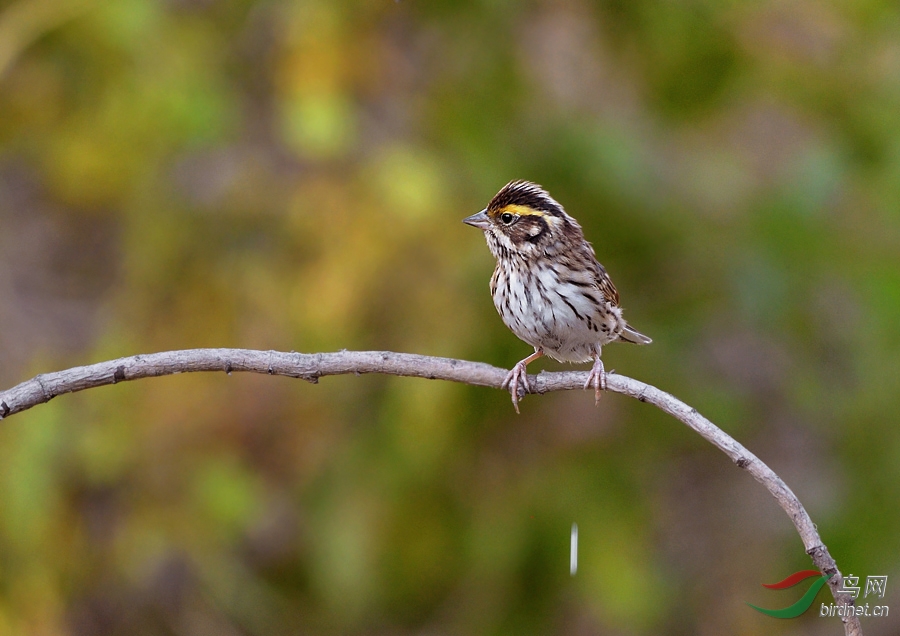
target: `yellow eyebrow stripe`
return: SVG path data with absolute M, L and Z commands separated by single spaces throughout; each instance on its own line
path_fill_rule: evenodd
M 527 206 L 515 204 L 510 204 L 505 206 L 496 212 L 497 215 L 505 213 L 511 213 L 520 216 L 535 216 L 544 217 L 548 215 L 546 213 Z

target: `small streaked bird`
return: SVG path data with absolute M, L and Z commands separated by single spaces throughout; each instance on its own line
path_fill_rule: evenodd
M 483 230 L 490 250 L 497 262 L 490 284 L 494 304 L 504 323 L 517 337 L 534 347 L 534 353 L 517 363 L 505 378 L 502 388 L 508 388 L 517 413 L 519 399 L 531 391 L 526 366 L 544 354 L 562 362 L 581 363 L 593 360 L 593 367 L 583 388 L 594 387 L 596 402 L 605 386 L 605 376 L 600 347 L 615 340 L 648 345 L 651 339 L 632 328 L 622 317 L 618 293 L 604 267 L 597 261 L 592 245 L 585 240 L 581 226 L 540 185 L 520 180 L 510 182 L 496 194 L 485 209 L 462 220 L 467 224 Z

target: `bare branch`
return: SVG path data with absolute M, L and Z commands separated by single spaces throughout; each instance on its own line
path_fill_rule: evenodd
M 201 371 L 251 372 L 300 378 L 316 383 L 320 377 L 329 375 L 374 373 L 455 381 L 471 385 L 499 388 L 508 372 L 484 363 L 393 352 L 362 352 L 346 351 L 311 354 L 235 349 L 193 349 L 128 357 L 41 375 L 0 393 L 0 420 L 48 401 L 55 396 L 110 384 L 142 378 Z M 850 595 L 842 592 L 842 576 L 803 506 L 788 486 L 764 463 L 747 449 L 692 408 L 671 395 L 645 383 L 617 374 L 607 374 L 606 389 L 653 405 L 684 423 L 722 451 L 738 466 L 744 469 L 766 487 L 790 518 L 815 566 L 825 574 L 833 574 L 828 583 L 838 605 L 855 605 Z M 585 385 L 586 372 L 569 372 L 539 373 L 529 378 L 535 393 L 579 389 Z M 851 616 L 842 618 L 846 635 L 862 636 L 859 618 Z

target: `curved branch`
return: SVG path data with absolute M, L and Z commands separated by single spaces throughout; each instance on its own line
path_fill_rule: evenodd
M 507 371 L 484 363 L 403 353 L 346 351 L 312 354 L 223 348 L 185 350 L 133 356 L 41 375 L 0 393 L 0 420 L 48 401 L 58 395 L 125 381 L 188 372 L 210 371 L 251 372 L 300 378 L 316 383 L 319 377 L 331 375 L 373 373 L 454 381 L 472 385 L 500 388 Z M 825 574 L 833 574 L 828 583 L 838 605 L 854 605 L 851 595 L 842 592 L 842 576 L 804 508 L 794 493 L 768 466 L 747 449 L 692 408 L 671 395 L 645 383 L 617 374 L 606 374 L 607 390 L 629 396 L 655 406 L 688 426 L 722 451 L 739 467 L 745 470 L 766 487 L 789 516 L 814 564 Z M 569 371 L 538 374 L 529 378 L 534 393 L 579 389 L 584 386 L 586 372 Z M 846 635 L 862 636 L 859 619 L 852 616 L 842 618 Z

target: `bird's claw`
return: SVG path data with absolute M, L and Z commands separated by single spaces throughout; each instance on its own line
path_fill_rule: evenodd
M 595 405 L 599 404 L 601 396 L 601 391 L 605 391 L 607 387 L 605 370 L 602 361 L 598 355 L 594 360 L 594 364 L 584 385 L 585 390 L 593 386 L 595 393 Z
M 520 361 L 511 369 L 501 385 L 501 389 L 508 389 L 510 393 L 512 402 L 518 415 L 519 412 L 518 401 L 531 391 L 531 387 L 527 375 L 526 365 L 525 361 Z

